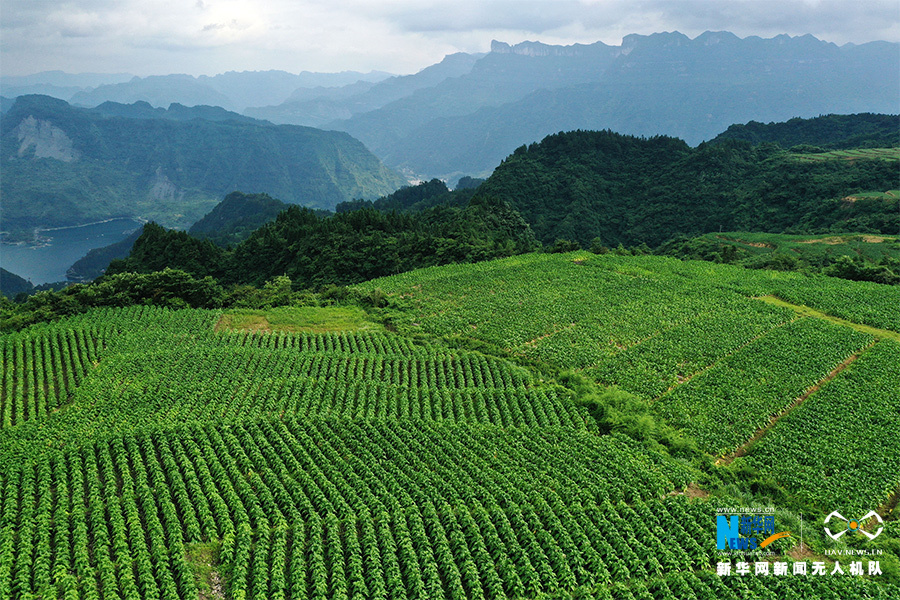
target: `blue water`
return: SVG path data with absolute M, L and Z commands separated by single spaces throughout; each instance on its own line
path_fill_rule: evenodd
M 89 250 L 109 245 L 124 239 L 142 224 L 138 221 L 123 218 L 95 224 L 44 231 L 40 236 L 52 239 L 48 245 L 36 247 L 9 245 L 0 245 L 0 266 L 9 271 L 29 280 L 35 285 L 66 280 L 66 270 L 76 261 L 85 255 Z

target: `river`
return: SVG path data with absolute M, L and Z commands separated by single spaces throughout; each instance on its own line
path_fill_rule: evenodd
M 35 285 L 66 280 L 66 270 L 76 261 L 85 255 L 89 250 L 109 245 L 122 240 L 143 224 L 138 221 L 126 218 L 122 218 L 79 226 L 53 229 L 40 231 L 41 240 L 50 240 L 45 244 L 34 246 L 4 244 L 0 245 L 0 266 L 9 271 L 29 280 Z

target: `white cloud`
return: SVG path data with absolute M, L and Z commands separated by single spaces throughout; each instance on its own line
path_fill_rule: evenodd
M 150 0 L 4 0 L 0 34 L 0 57 L 3 74 L 23 74 L 46 70 L 129 72 L 141 75 L 180 72 L 213 74 L 227 70 L 268 69 L 336 71 L 377 69 L 411 73 L 455 51 L 486 51 L 492 38 L 514 43 L 528 39 L 561 44 L 603 42 L 617 45 L 625 34 L 678 30 L 693 37 L 707 30 L 729 30 L 740 36 L 813 33 L 816 37 L 841 44 L 851 41 L 859 43 L 879 39 L 900 41 L 900 12 L 894 0 L 340 0 Z

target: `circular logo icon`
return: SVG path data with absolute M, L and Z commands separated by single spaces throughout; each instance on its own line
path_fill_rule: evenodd
M 878 537 L 883 530 L 883 520 L 875 511 L 871 511 L 859 520 L 855 519 L 851 520 L 844 517 L 837 511 L 834 511 L 826 517 L 824 530 L 828 536 L 837 541 L 840 537 L 849 532 L 857 532 L 862 534 L 872 540 Z M 867 531 L 862 527 L 867 521 L 874 517 L 877 521 L 878 525 L 878 529 L 873 533 Z M 829 528 L 829 524 L 832 518 L 843 521 L 843 527 L 834 532 Z

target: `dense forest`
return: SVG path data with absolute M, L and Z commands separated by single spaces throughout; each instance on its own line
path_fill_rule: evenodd
M 126 260 L 112 262 L 106 273 L 137 272 L 147 273 L 168 268 L 176 268 L 200 277 L 211 275 L 223 283 L 261 285 L 275 276 L 286 275 L 301 289 L 330 284 L 346 285 L 417 268 L 455 262 L 473 262 L 531 251 L 538 247 L 528 224 L 504 202 L 478 197 L 462 208 L 439 206 L 416 213 L 404 214 L 365 208 L 324 218 L 308 209 L 293 207 L 279 214 L 275 220 L 259 229 L 231 250 L 222 249 L 208 240 L 197 239 L 184 232 L 170 231 L 156 225 L 147 225 Z
M 843 115 L 831 114 L 812 119 L 793 118 L 785 122 L 764 124 L 754 121 L 743 124 L 735 124 L 714 138 L 711 143 L 734 139 L 746 141 L 755 145 L 767 142 L 777 143 L 784 148 L 792 148 L 796 146 L 816 146 L 826 149 L 844 149 L 862 147 L 894 147 L 898 145 L 898 120 L 896 115 L 864 113 L 852 115 Z
M 609 132 L 576 131 L 549 136 L 540 143 L 520 147 L 497 168 L 494 173 L 479 189 L 479 193 L 499 197 L 521 212 L 542 242 L 549 243 L 561 237 L 587 245 L 598 236 L 608 245 L 646 243 L 654 247 L 680 234 L 696 235 L 716 231 L 818 232 L 837 231 L 892 233 L 900 230 L 900 213 L 896 199 L 867 198 L 851 201 L 846 198 L 856 194 L 897 188 L 897 155 L 881 159 L 839 160 L 804 160 L 805 155 L 786 151 L 773 142 L 754 146 L 741 140 L 724 140 L 691 148 L 681 140 L 667 137 L 639 138 Z

